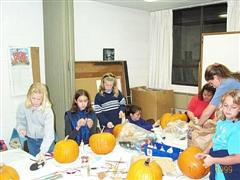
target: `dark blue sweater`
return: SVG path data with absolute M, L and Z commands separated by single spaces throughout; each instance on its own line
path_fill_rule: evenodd
M 134 124 L 145 129 L 149 131 L 152 129 L 152 124 L 151 123 L 146 121 L 147 120 L 142 119 L 136 120 L 138 121 L 133 121 L 133 120 L 129 118 L 129 120 L 128 118 L 129 122 Z
M 70 139 L 74 139 L 79 145 L 82 140 L 83 140 L 85 144 L 88 144 L 89 138 L 92 134 L 96 133 L 97 129 L 97 118 L 94 112 L 90 112 L 83 110 L 84 111 L 79 111 L 75 112 L 67 111 L 64 118 L 65 120 L 65 136 L 68 135 Z M 88 118 L 93 120 L 93 126 L 90 130 L 87 126 L 88 125 L 83 126 L 78 130 L 76 130 L 77 122 L 77 121 L 82 118 L 84 118 L 82 119 Z
M 104 92 L 103 94 L 97 93 L 94 104 L 94 109 L 98 119 L 99 119 L 99 123 L 102 129 L 102 126 L 106 126 L 108 122 L 112 122 L 114 125 L 119 124 L 121 123 L 121 119 L 119 117 L 119 112 L 121 111 L 125 112 L 125 107 L 126 103 L 125 99 L 120 91 L 119 90 L 119 94 L 116 98 L 113 93 L 114 92 L 108 93 Z

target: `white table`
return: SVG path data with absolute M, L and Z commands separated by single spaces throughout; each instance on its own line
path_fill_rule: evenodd
M 109 166 L 117 164 L 117 160 L 122 162 L 118 164 L 118 169 L 123 169 L 124 172 L 120 172 L 123 177 L 126 176 L 128 170 L 130 165 L 131 156 L 138 153 L 130 151 L 128 151 L 118 145 L 117 145 L 113 151 L 107 155 L 97 155 L 92 152 L 90 148 L 85 146 L 84 150 L 86 154 L 90 157 L 90 168 L 94 168 L 90 172 L 89 177 L 87 174 L 87 167 L 83 168 L 80 157 L 72 163 L 65 164 L 61 164 L 57 162 L 53 159 L 48 159 L 43 167 L 36 171 L 32 171 L 28 168 L 35 162 L 30 159 L 35 159 L 34 157 L 20 149 L 14 149 L 2 152 L 0 152 L 0 161 L 15 168 L 19 174 L 21 179 L 25 180 L 32 179 L 40 179 L 40 177 L 54 173 L 58 174 L 63 177 L 58 179 L 79 179 L 80 176 L 82 180 L 83 179 L 98 179 L 96 173 L 103 171 L 107 171 L 107 169 L 100 168 L 108 162 Z M 75 170 L 79 168 L 80 172 Z M 107 177 L 104 179 L 112 179 Z
M 34 159 L 34 157 L 20 149 L 8 150 L 9 151 L 0 152 L 1 161 L 15 168 L 18 172 L 22 180 L 43 180 L 39 178 L 54 173 L 59 176 L 59 180 L 60 179 L 72 180 L 81 178 L 82 179 L 92 180 L 98 179 L 97 173 L 102 171 L 111 170 L 111 168 L 107 169 L 101 168 L 106 165 L 106 162 L 110 167 L 110 165 L 114 166 L 118 165 L 118 170 L 121 170 L 120 174 L 108 173 L 109 176 L 105 177 L 104 180 L 112 179 L 111 176 L 124 178 L 127 174 L 127 172 L 130 166 L 131 156 L 139 154 L 134 151 L 127 150 L 117 145 L 113 151 L 107 155 L 97 155 L 92 152 L 90 148 L 85 146 L 84 150 L 86 154 L 90 157 L 90 168 L 92 168 L 89 176 L 87 172 L 87 168 L 83 168 L 79 157 L 75 162 L 66 164 L 61 164 L 57 163 L 54 159 L 50 159 L 46 161 L 46 163 L 44 167 L 40 169 L 32 172 L 29 168 L 32 163 L 35 163 L 29 159 Z M 178 169 L 179 176 L 164 176 L 163 179 L 166 180 L 185 180 L 190 179 L 182 175 Z M 119 163 L 114 161 L 122 161 Z M 81 171 L 76 171 L 77 168 Z M 207 177 L 204 179 L 208 179 Z M 50 179 L 45 179 L 46 180 Z

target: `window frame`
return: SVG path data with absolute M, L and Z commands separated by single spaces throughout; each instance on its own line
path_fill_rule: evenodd
M 194 65 L 194 61 L 192 64 L 183 64 L 174 65 L 174 53 L 173 51 L 172 60 L 172 70 L 171 83 L 171 87 L 175 90 L 173 91 L 182 92 L 192 93 L 196 94 L 198 92 L 199 76 L 199 72 L 200 68 L 199 64 L 201 61 L 201 52 L 202 54 L 201 47 L 201 35 L 202 33 L 206 33 L 204 30 L 204 26 L 207 24 L 204 24 L 205 20 L 209 17 L 208 16 L 204 16 L 204 10 L 208 8 L 219 6 L 226 6 L 226 9 L 223 11 L 227 11 L 227 3 L 226 2 L 215 4 L 211 4 L 200 6 L 198 6 L 190 8 L 179 9 L 173 10 L 173 19 L 174 17 L 174 11 L 176 12 L 187 11 L 196 8 L 200 8 L 200 13 L 201 11 L 200 17 L 200 21 L 199 19 L 200 25 L 199 23 L 200 28 L 199 41 L 200 42 L 199 47 L 199 56 L 198 63 Z M 186 81 L 185 79 L 185 83 L 179 83 L 173 82 L 173 78 L 174 72 L 173 73 L 174 66 L 178 66 L 181 68 L 185 69 L 189 67 L 190 68 L 196 68 L 196 70 L 198 74 L 197 77 L 197 81 L 195 85 L 186 83 Z M 174 48 L 174 33 L 173 35 L 173 50 Z M 225 21 L 225 33 L 226 31 L 226 19 Z M 173 22 L 173 31 L 174 29 L 174 20 Z M 215 31 L 210 31 L 213 32 L 217 32 Z M 181 51 L 183 49 L 182 47 Z M 180 56 L 182 56 L 181 53 Z

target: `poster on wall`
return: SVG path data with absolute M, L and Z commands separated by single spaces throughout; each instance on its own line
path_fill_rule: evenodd
M 114 55 L 115 53 L 114 48 L 104 48 L 103 51 L 103 60 L 105 61 L 110 60 L 114 60 Z
M 26 47 L 9 47 L 9 65 L 10 81 L 12 93 L 13 97 L 14 96 L 26 95 L 28 90 L 28 89 L 33 82 L 32 63 L 30 51 L 30 48 Z

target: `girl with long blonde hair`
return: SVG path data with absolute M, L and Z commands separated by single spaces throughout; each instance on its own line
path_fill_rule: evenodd
M 17 122 L 16 128 L 21 135 L 26 137 L 29 151 L 30 154 L 37 157 L 39 159 L 44 159 L 44 154 L 48 152 L 53 150 L 54 140 L 54 116 L 48 96 L 47 86 L 39 82 L 36 82 L 31 85 L 28 91 L 27 96 L 25 103 L 19 105 L 16 116 Z

